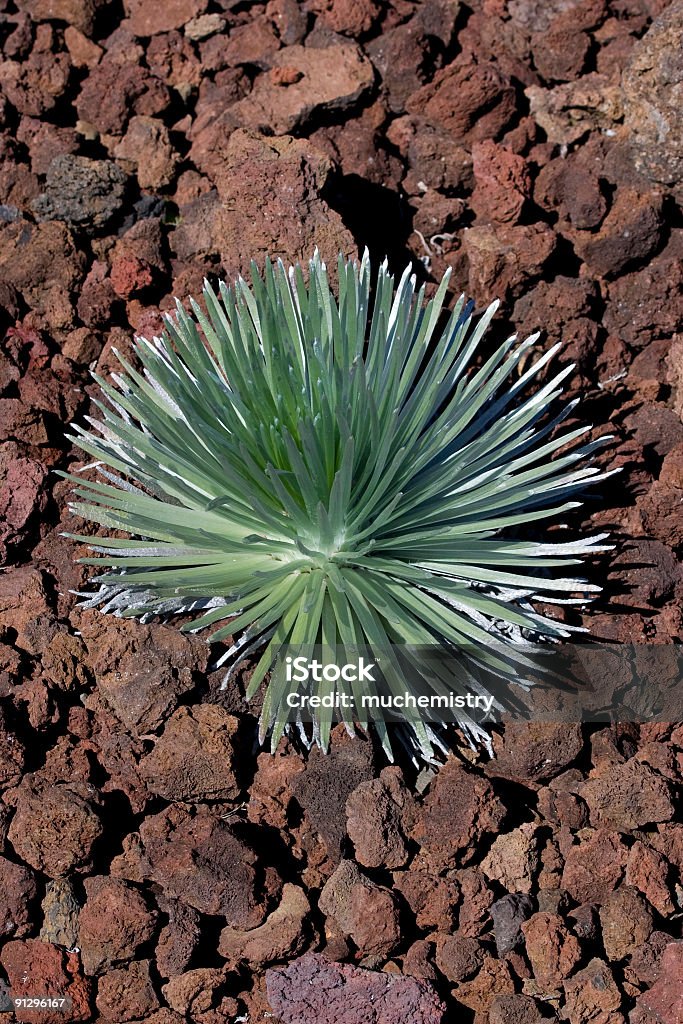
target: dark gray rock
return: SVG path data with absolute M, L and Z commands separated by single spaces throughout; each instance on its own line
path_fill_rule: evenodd
M 47 173 L 44 192 L 33 201 L 32 205 L 38 220 L 61 220 L 72 226 L 90 230 L 101 228 L 108 224 L 122 206 L 127 178 L 124 172 L 112 161 L 91 159 L 72 155 L 59 155 L 52 160 Z
M 520 893 L 510 893 L 501 898 L 492 905 L 490 912 L 493 923 L 493 929 L 498 955 L 501 957 L 512 950 L 523 941 L 524 937 L 520 926 L 535 912 L 535 902 L 529 895 Z

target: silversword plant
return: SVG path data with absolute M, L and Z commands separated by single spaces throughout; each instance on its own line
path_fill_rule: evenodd
M 449 314 L 444 311 L 448 274 L 428 303 L 408 268 L 396 287 L 385 262 L 379 268 L 371 302 L 371 268 L 367 253 L 360 263 L 338 259 L 338 299 L 333 296 L 325 265 L 316 253 L 309 264 L 308 283 L 301 267 L 266 264 L 262 274 L 253 265 L 252 280 L 204 287 L 204 303 L 167 317 L 162 337 L 135 340 L 139 370 L 119 356 L 123 372 L 97 381 L 107 401 L 97 402 L 103 419 L 89 419 L 90 429 L 75 425 L 72 441 L 96 460 L 97 480 L 76 476 L 74 513 L 103 527 L 125 532 L 130 539 L 82 537 L 97 556 L 83 561 L 103 567 L 85 604 L 126 616 L 191 616 L 183 629 L 212 629 L 209 641 L 232 641 L 222 660 L 233 669 L 248 655 L 259 655 L 246 696 L 254 696 L 285 645 L 323 645 L 326 649 L 415 645 L 465 646 L 486 662 L 494 646 L 567 637 L 569 628 L 535 610 L 534 604 L 583 600 L 594 587 L 561 571 L 600 547 L 601 537 L 561 543 L 518 538 L 519 529 L 565 513 L 577 505 L 576 495 L 600 472 L 589 462 L 598 442 L 580 442 L 588 428 L 557 429 L 577 403 L 549 415 L 572 366 L 533 386 L 559 346 L 524 367 L 538 334 L 519 343 L 513 335 L 485 359 L 476 356 L 498 303 L 473 322 L 472 306 L 460 299 Z M 260 730 L 277 742 L 285 726 L 283 683 L 272 676 L 264 699 Z M 324 749 L 328 744 L 333 712 L 320 709 L 313 736 Z M 434 731 L 414 725 L 413 742 L 425 758 L 433 752 Z M 484 734 L 464 713 L 460 724 L 471 739 Z M 377 723 L 386 750 L 391 751 L 387 727 Z

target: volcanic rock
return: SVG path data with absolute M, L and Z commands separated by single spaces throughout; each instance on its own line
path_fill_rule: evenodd
M 85 157 L 67 154 L 56 156 L 50 164 L 47 173 L 44 191 L 34 202 L 33 206 L 39 220 L 59 220 L 87 230 L 103 228 L 118 211 L 122 204 L 126 179 L 124 172 L 112 161 L 92 160 Z
M 84 969 L 87 974 L 95 974 L 107 969 L 114 963 L 132 959 L 138 949 L 154 935 L 157 914 L 149 906 L 148 902 L 136 888 L 125 881 L 105 876 L 92 876 L 85 881 L 87 899 L 78 917 L 79 941 Z
M 441 1024 L 445 1008 L 427 982 L 412 977 L 368 971 L 353 966 L 331 963 L 318 954 L 307 954 L 281 968 L 270 969 L 266 976 L 269 1003 L 283 1024 L 350 1024 L 362 1020 L 364 1024 L 397 1024 L 409 1021 L 413 1024 Z
M 153 749 L 140 763 L 140 773 L 150 791 L 169 801 L 235 800 L 240 791 L 234 772 L 233 762 L 235 757 L 233 745 L 239 721 L 216 705 L 205 704 L 194 707 L 177 709 L 167 722 L 163 732 Z

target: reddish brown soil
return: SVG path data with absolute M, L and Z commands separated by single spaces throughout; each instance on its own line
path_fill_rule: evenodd
M 72 594 L 85 580 L 63 531 L 78 529 L 64 509 L 68 488 L 51 473 L 76 459 L 63 436 L 64 424 L 89 411 L 89 367 L 107 375 L 135 332 L 153 332 L 173 298 L 199 293 L 203 276 L 232 276 L 268 254 L 292 259 L 356 253 L 366 245 L 400 272 L 409 258 L 430 282 L 452 266 L 454 291 L 465 290 L 481 305 L 497 295 L 504 300 L 497 331 L 544 329 L 539 348 L 561 339 L 563 359 L 577 363 L 570 389 L 584 397 L 581 415 L 615 437 L 604 461 L 621 468 L 571 524 L 580 530 L 610 529 L 618 549 L 590 570 L 605 592 L 584 618 L 595 636 L 667 644 L 683 639 L 683 341 L 680 337 L 683 240 L 682 0 L 394 0 L 268 0 L 267 4 L 224 0 L 4 0 L 0 5 L 0 328 L 0 546 L 7 565 L 0 582 L 0 979 L 15 994 L 68 995 L 74 1021 L 413 1024 L 472 1019 L 479 1024 L 532 1024 L 550 1018 L 577 1024 L 674 1024 L 683 1018 L 681 726 L 511 727 L 496 736 L 493 760 L 460 747 L 430 782 L 405 767 L 387 767 L 369 742 L 335 733 L 331 755 L 303 754 L 284 743 L 274 758 L 255 747 L 255 715 L 244 711 L 240 687 L 222 696 L 204 644 L 161 625 L 142 626 L 79 610 Z M 17 1020 L 57 1024 L 63 1013 L 19 1011 Z

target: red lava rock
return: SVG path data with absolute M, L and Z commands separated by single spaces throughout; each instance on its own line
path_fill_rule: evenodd
M 332 169 L 329 159 L 305 142 L 287 137 L 266 139 L 238 130 L 231 133 L 225 151 L 207 152 L 208 136 L 196 137 L 192 152 L 195 163 L 217 182 L 219 193 L 208 193 L 181 209 L 181 224 L 171 235 L 171 243 L 179 258 L 188 261 L 218 253 L 229 277 L 248 270 L 251 259 L 262 262 L 266 254 L 288 260 L 308 260 L 316 244 L 324 258 L 335 261 L 338 251 L 350 255 L 356 252 L 352 237 L 340 219 L 318 196 Z M 250 212 L 256 206 L 263 208 L 263 195 L 269 196 L 261 218 L 257 221 Z
M 626 873 L 626 882 L 640 891 L 660 914 L 665 917 L 675 912 L 676 908 L 672 899 L 670 881 L 671 866 L 664 856 L 637 839 L 629 851 Z
M 540 912 L 532 916 L 520 927 L 524 935 L 527 956 L 531 964 L 539 994 L 546 993 L 560 988 L 564 979 L 568 977 L 581 959 L 581 948 L 577 938 L 568 931 L 561 917 L 556 914 Z
M 497 137 L 511 120 L 515 106 L 514 88 L 493 63 L 477 63 L 471 54 L 465 53 L 460 55 L 449 65 L 437 72 L 432 81 L 410 96 L 404 105 L 410 114 L 419 114 L 441 126 L 459 142 L 473 142 Z
M 655 253 L 663 234 L 662 205 L 661 196 L 656 194 L 642 195 L 631 189 L 619 189 L 616 194 L 615 200 L 600 229 L 596 234 L 584 235 L 576 234 L 573 239 L 576 252 L 587 265 L 591 272 L 600 277 L 614 276 L 632 264 L 642 262 Z
M 136 116 L 131 119 L 124 137 L 113 150 L 114 155 L 124 168 L 135 173 L 141 188 L 158 189 L 169 185 L 174 178 L 178 156 L 171 143 L 168 128 L 157 118 Z
M 313 8 L 318 14 L 321 21 L 335 32 L 355 37 L 360 36 L 370 31 L 381 12 L 381 6 L 377 0 L 330 0 L 316 0 Z
M 34 787 L 25 781 L 16 793 L 16 810 L 9 829 L 8 835 L 18 855 L 31 866 L 53 878 L 61 877 L 75 870 L 86 870 L 89 866 L 93 845 L 103 832 L 103 826 L 89 792 L 89 787 L 79 782 Z
M 618 961 L 623 959 L 648 940 L 653 928 L 653 919 L 652 914 L 643 896 L 633 887 L 625 885 L 610 895 L 600 908 L 600 918 L 603 945 L 609 961 Z
M 447 130 L 420 117 L 406 116 L 393 120 L 387 128 L 387 139 L 399 149 L 410 169 L 402 185 L 410 195 L 419 194 L 429 188 L 449 192 L 473 186 L 472 159 L 470 153 L 453 139 Z
M 301 80 L 283 89 L 273 83 L 270 76 L 264 75 L 258 78 L 251 93 L 232 107 L 231 113 L 242 127 L 257 129 L 269 126 L 278 134 L 285 134 L 305 124 L 315 112 L 344 110 L 353 105 L 369 88 L 373 80 L 372 67 L 355 45 L 343 44 L 330 48 L 306 48 L 302 46 L 285 47 L 273 56 L 271 65 L 301 71 Z
M 638 500 L 637 507 L 645 530 L 673 548 L 678 550 L 683 544 L 683 490 L 678 487 L 671 487 L 663 481 L 657 480 L 652 486 L 647 494 Z
M 331 963 L 320 955 L 309 953 L 283 967 L 268 970 L 266 980 L 269 1003 L 283 1024 L 349 1024 L 361 1020 L 367 1024 L 441 1024 L 445 1008 L 427 982 L 412 977 L 368 971 L 356 967 Z
M 280 47 L 280 41 L 270 21 L 265 17 L 255 17 L 247 23 L 233 28 L 228 39 L 223 44 L 221 51 L 222 62 L 228 67 L 245 65 L 266 69 L 271 68 L 276 54 Z M 303 77 L 303 72 L 298 73 Z
M 114 262 L 111 269 L 110 279 L 112 287 L 117 296 L 125 298 L 151 285 L 154 279 L 152 270 L 147 262 L 131 255 L 130 257 L 122 257 Z
M 126 0 L 125 5 L 131 28 L 136 36 L 146 37 L 184 27 L 187 22 L 202 15 L 206 10 L 208 0 L 168 0 L 162 5 L 151 4 L 146 0 Z
M 84 82 L 76 102 L 79 119 L 98 132 L 117 136 L 123 135 L 130 117 L 135 114 L 153 116 L 162 112 L 168 104 L 169 96 L 166 86 L 145 68 L 136 64 L 116 61 L 109 56 L 92 70 Z
M 484 931 L 488 923 L 490 910 L 495 900 L 495 896 L 486 883 L 485 877 L 479 868 L 474 867 L 457 872 L 457 880 L 461 890 L 462 898 L 458 919 L 459 930 L 465 935 L 478 936 Z
M 71 233 L 66 225 L 56 221 L 30 225 L 26 222 L 18 221 L 5 225 L 0 232 L 2 243 L 0 250 L 0 273 L 5 281 L 16 289 L 32 308 L 42 311 L 61 305 L 71 308 L 69 293 L 80 283 L 84 262 L 83 257 L 75 245 Z
M 20 938 L 30 933 L 32 924 L 32 904 L 38 894 L 33 872 L 28 868 L 0 856 L 0 890 L 3 894 L 3 903 L 0 909 L 0 936 L 11 938 Z
M 453 984 L 458 984 L 477 973 L 482 966 L 484 953 L 482 945 L 478 939 L 457 933 L 453 935 L 436 935 L 436 965 L 443 976 Z
M 169 718 L 161 736 L 150 753 L 140 762 L 140 773 L 150 791 L 169 800 L 236 800 L 240 791 L 234 772 L 233 762 L 235 758 L 234 743 L 239 721 L 217 706 L 206 704 L 193 707 L 181 707 Z
M 169 1005 L 180 1014 L 191 1014 L 192 1019 L 196 1020 L 201 1019 L 199 1015 L 209 1010 L 215 1003 L 217 994 L 225 983 L 225 976 L 222 970 L 210 968 L 199 968 L 173 978 L 162 987 L 162 992 Z M 188 1018 L 183 1015 L 183 1021 Z
M 541 168 L 534 183 L 534 200 L 547 211 L 557 211 L 561 219 L 568 222 L 577 230 L 589 230 L 598 227 L 603 220 L 607 211 L 607 201 L 604 194 L 601 180 L 594 168 L 582 158 L 580 149 L 576 157 L 556 158 Z
M 586 967 L 564 983 L 566 1002 L 563 1016 L 572 1024 L 584 1024 L 589 1021 L 599 1024 L 608 1024 L 621 1018 L 610 1015 L 620 1008 L 622 999 L 610 969 L 604 961 L 594 957 Z
M 535 722 L 506 723 L 502 736 L 497 733 L 493 736 L 494 756 L 486 767 L 487 774 L 529 786 L 552 778 L 560 773 L 579 755 L 583 745 L 580 726 L 575 725 Z
M 470 204 L 480 220 L 516 223 L 530 193 L 530 178 L 526 161 L 505 147 L 488 139 L 472 144 L 472 154 L 475 188 L 470 200 Z
M 495 997 L 514 993 L 515 985 L 509 964 L 505 961 L 486 955 L 483 960 L 482 967 L 474 979 L 460 983 L 454 991 L 454 997 L 461 1003 L 473 1010 L 478 1018 L 481 1014 L 485 1020 Z
M 40 25 L 36 31 L 35 42 L 27 59 L 19 61 L 7 60 L 0 62 L 0 88 L 19 113 L 33 117 L 41 117 L 53 109 L 67 87 L 71 68 L 68 54 L 51 52 L 54 45 L 52 29 L 46 25 Z
M 398 915 L 398 908 L 392 892 L 386 888 L 378 886 L 362 875 L 353 861 L 343 860 L 323 887 L 318 904 L 320 911 L 334 924 L 342 935 L 351 937 L 355 945 L 366 955 L 373 955 L 386 958 L 397 945 L 401 936 Z
M 245 841 L 241 839 L 231 825 L 202 805 L 193 810 L 176 803 L 158 814 L 144 818 L 140 828 L 144 860 L 142 867 L 148 877 L 161 886 L 166 895 L 180 900 L 202 913 L 224 916 L 233 927 L 246 929 L 258 926 L 263 918 L 263 908 L 259 905 L 256 894 L 258 858 Z
M 567 851 L 562 879 L 562 885 L 577 903 L 602 903 L 618 885 L 623 876 L 627 859 L 627 849 L 617 833 L 605 831 L 594 831 L 581 840 L 579 844 L 573 846 Z
M 433 68 L 440 66 L 442 50 L 451 44 L 455 21 L 455 12 L 448 3 L 432 3 L 418 6 L 409 20 L 384 31 L 366 44 L 366 50 L 381 76 L 383 89 L 386 93 L 390 109 L 395 113 L 403 113 L 410 96 L 429 80 Z
M 406 952 L 402 959 L 402 974 L 432 982 L 437 981 L 437 974 L 432 962 L 433 945 L 431 941 L 419 939 L 414 942 Z
M 536 824 L 526 823 L 508 833 L 503 833 L 496 837 L 489 852 L 481 864 L 481 869 L 488 878 L 496 880 L 509 892 L 531 892 L 538 867 L 538 830 Z
M 668 244 L 664 250 L 640 270 L 621 276 L 609 284 L 609 298 L 605 315 L 605 327 L 620 336 L 629 344 L 639 348 L 657 338 L 666 338 L 669 345 L 671 336 L 678 329 L 679 323 L 676 298 L 683 286 L 683 233 L 674 229 Z
M 168 915 L 168 922 L 161 930 L 155 956 L 157 970 L 162 977 L 169 978 L 182 974 L 188 968 L 201 936 L 201 918 L 196 910 L 177 900 L 170 900 L 160 897 L 157 901 L 161 910 Z
M 7 548 L 16 546 L 26 540 L 29 534 L 32 522 L 45 511 L 47 504 L 47 481 L 48 469 L 41 463 L 34 459 L 18 457 L 9 459 L 5 463 L 5 456 L 11 452 L 9 441 L 7 453 L 0 451 L 0 551 L 4 551 L 7 558 Z
M 410 870 L 393 872 L 393 886 L 401 894 L 415 916 L 417 926 L 421 929 L 435 929 L 449 933 L 454 927 L 457 916 L 457 907 L 460 900 L 460 887 L 453 877 L 441 877 L 422 868 L 419 861 L 414 861 Z
M 78 625 L 87 648 L 87 663 L 97 682 L 98 692 L 121 722 L 132 731 L 141 734 L 157 729 L 176 707 L 180 696 L 190 691 L 194 684 L 194 675 L 205 670 L 208 659 L 208 647 L 202 640 L 180 634 L 175 628 L 160 626 L 144 626 L 134 621 L 118 619 L 95 612 L 83 612 L 78 617 Z
M 9 941 L 2 949 L 0 960 L 8 976 L 12 993 L 15 997 L 39 995 L 49 997 L 65 996 L 70 999 L 69 1020 L 76 1022 L 91 1020 L 89 981 L 81 976 L 78 954 L 66 952 L 53 945 L 33 939 L 23 941 Z M 18 1022 L 40 1022 L 44 1024 L 63 1024 L 64 1010 L 28 1010 L 18 1009 L 15 1014 Z
M 679 183 L 683 174 L 683 147 L 681 143 L 682 120 L 680 106 L 675 99 L 683 80 L 683 61 L 681 57 L 680 40 L 683 27 L 683 7 L 679 1 L 666 6 L 643 38 L 635 44 L 628 67 L 624 71 L 622 80 L 625 125 L 629 131 L 636 166 L 654 181 L 675 184 Z
M 530 281 L 539 276 L 556 247 L 556 235 L 544 222 L 531 225 L 476 225 L 465 230 L 462 237 L 463 246 L 469 262 L 469 292 L 477 301 L 487 303 L 496 297 L 506 299 L 518 297 L 527 288 Z
M 168 87 L 176 90 L 182 98 L 187 98 L 192 90 L 200 86 L 202 79 L 202 66 L 188 38 L 186 29 L 184 36 L 176 31 L 154 35 L 146 46 L 146 61 L 150 71 Z M 219 17 L 219 23 L 223 24 Z
M 73 154 L 77 147 L 77 137 L 75 131 L 70 128 L 56 126 L 39 119 L 23 116 L 17 130 L 17 140 L 27 146 L 31 161 L 31 168 L 34 174 L 45 175 L 52 161 L 56 156 Z
M 139 960 L 131 963 L 125 967 L 109 971 L 99 979 L 96 1006 L 104 1019 L 119 1022 L 137 1020 L 145 1018 L 160 1006 L 159 1001 L 154 988 L 150 974 L 150 960 Z
M 38 22 L 55 20 L 73 26 L 86 35 L 90 35 L 93 31 L 98 14 L 105 5 L 105 0 L 46 0 L 24 0 L 22 7 L 29 15 L 33 21 Z
M 86 900 L 79 914 L 79 943 L 84 969 L 87 974 L 96 974 L 108 969 L 114 963 L 133 959 L 138 948 L 151 939 L 154 934 L 157 916 L 144 897 L 135 887 L 124 881 L 106 876 L 93 876 L 85 880 Z
M 293 797 L 292 786 L 293 780 L 304 771 L 304 762 L 298 754 L 288 751 L 280 746 L 274 756 L 265 752 L 257 756 L 257 770 L 250 788 L 250 796 L 247 811 L 249 820 L 257 824 L 265 823 L 276 829 L 285 831 L 288 821 L 288 815 Z
M 346 802 L 347 828 L 348 834 L 354 844 L 355 858 L 363 866 L 371 868 L 385 867 L 391 869 L 402 867 L 408 858 L 408 849 L 406 837 L 414 822 L 415 812 L 414 802 L 410 793 L 406 788 L 400 769 L 391 767 L 383 770 L 378 779 L 362 783 L 351 793 Z
M 505 809 L 488 781 L 468 771 L 456 759 L 450 759 L 441 769 L 432 783 L 422 806 L 420 816 L 410 836 L 422 846 L 422 856 L 438 871 L 470 859 L 485 834 L 497 831 L 505 816 Z
M 625 830 L 637 828 L 650 823 L 671 820 L 675 814 L 669 782 L 645 765 L 632 759 L 622 765 L 615 765 L 596 776 L 588 779 L 581 789 L 581 796 L 588 805 L 592 825 Z
M 118 298 L 108 275 L 108 268 L 106 263 L 95 260 L 92 264 L 87 276 L 80 291 L 77 307 L 79 317 L 90 328 L 102 327 L 111 323 L 113 308 Z
M 577 770 L 570 770 L 552 780 L 548 787 L 541 789 L 538 794 L 538 809 L 540 814 L 548 820 L 562 826 L 572 829 L 578 830 L 588 825 L 588 813 L 585 804 L 577 795 L 577 790 L 583 782 L 583 777 Z
M 253 970 L 271 963 L 289 959 L 302 953 L 307 944 L 308 930 L 306 923 L 310 913 L 310 905 L 305 893 L 300 887 L 287 883 L 283 886 L 281 902 L 258 928 L 248 931 L 227 927 L 221 932 L 218 949 L 220 955 L 228 962 L 228 966 L 235 967 L 241 962 L 247 962 Z
M 680 978 L 683 971 L 683 942 L 670 942 L 665 948 L 661 959 L 660 976 L 650 989 L 638 998 L 635 1013 L 640 1015 L 634 1018 L 638 1024 L 677 1024 L 683 1014 L 683 992 L 680 985 Z

